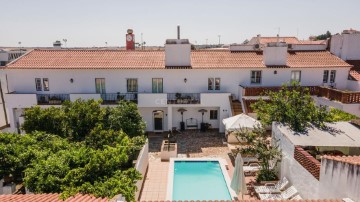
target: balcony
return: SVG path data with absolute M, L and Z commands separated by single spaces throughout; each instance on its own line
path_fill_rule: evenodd
M 100 95 L 102 100 L 103 100 L 103 104 L 109 104 L 107 105 L 117 104 L 121 101 L 123 100 L 130 101 L 136 103 L 138 102 L 138 98 L 137 93 L 105 93 L 107 94 L 102 94 Z
M 168 93 L 167 96 L 167 104 L 200 104 L 200 93 Z
M 37 104 L 40 105 L 60 105 L 65 101 L 70 101 L 70 95 L 68 94 L 38 94 L 36 95 L 37 99 Z
M 340 102 L 344 104 L 347 104 L 360 103 L 360 92 L 357 92 L 345 91 L 322 86 L 304 86 L 304 88 L 309 88 L 309 90 L 310 94 L 315 96 L 329 98 L 327 99 L 332 100 Z M 267 91 L 271 91 L 276 92 L 280 90 L 281 88 L 280 86 L 276 86 L 274 87 L 243 87 L 244 91 L 243 95 L 246 96 L 258 96 L 265 95 Z

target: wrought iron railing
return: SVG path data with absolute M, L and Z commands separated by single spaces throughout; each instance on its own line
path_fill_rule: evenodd
M 167 96 L 167 100 L 168 104 L 200 104 L 200 93 L 168 93 Z
M 121 101 L 123 100 L 127 101 L 131 101 L 137 103 L 138 98 L 137 93 L 104 93 L 106 94 L 101 94 L 101 99 L 103 100 L 103 104 L 117 104 Z
M 37 94 L 37 103 L 40 105 L 59 105 L 63 103 L 65 101 L 70 100 L 70 98 L 69 94 Z

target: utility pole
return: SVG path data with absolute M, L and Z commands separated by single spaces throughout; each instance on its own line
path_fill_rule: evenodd
M 219 41 L 219 46 L 221 43 L 221 35 L 218 35 Z

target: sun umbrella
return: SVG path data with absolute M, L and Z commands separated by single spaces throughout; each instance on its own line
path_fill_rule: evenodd
M 245 180 L 245 176 L 243 170 L 243 160 L 240 153 L 238 153 L 236 158 L 235 161 L 235 166 L 234 170 L 233 175 L 230 186 L 235 192 L 238 195 L 240 191 L 242 194 L 242 198 L 247 191 L 246 183 Z

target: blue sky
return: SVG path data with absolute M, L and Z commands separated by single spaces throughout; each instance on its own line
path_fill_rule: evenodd
M 239 43 L 258 34 L 265 36 L 275 36 L 280 26 L 280 36 L 297 36 L 301 39 L 306 39 L 310 35 L 315 35 L 324 33 L 328 30 L 334 33 L 351 28 L 360 29 L 360 0 L 354 0 L 249 0 L 126 0 L 4 0 L 0 0 L 0 46 L 18 46 L 18 42 L 22 41 L 22 46 L 52 46 L 52 42 L 66 38 L 68 47 L 80 47 L 105 46 L 105 41 L 110 46 L 124 46 L 126 29 L 133 28 L 138 42 L 142 32 L 144 41 L 149 45 L 163 45 L 166 38 L 176 38 L 176 25 L 181 24 L 181 37 L 189 39 L 192 43 L 205 44 L 207 38 L 209 44 L 218 43 L 218 35 L 221 35 L 221 43 Z

